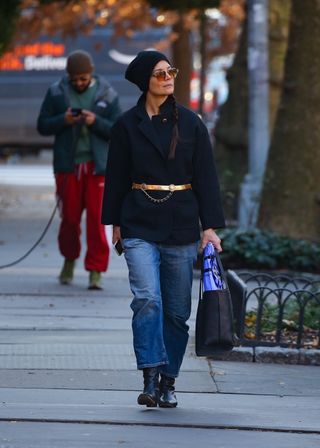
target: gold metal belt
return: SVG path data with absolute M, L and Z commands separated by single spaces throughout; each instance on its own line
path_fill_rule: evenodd
M 175 191 L 178 191 L 192 189 L 192 184 L 176 185 L 172 184 L 168 185 L 153 185 L 142 183 L 143 184 L 136 183 L 132 183 L 132 189 L 140 189 L 150 201 L 154 202 L 159 204 L 165 202 L 172 196 Z M 147 193 L 147 190 L 160 191 L 167 191 L 169 192 L 165 197 L 160 199 L 156 198 L 154 198 Z
M 153 185 L 142 183 L 141 184 L 137 183 L 132 183 L 132 189 L 150 190 L 161 191 L 168 191 L 172 192 L 176 191 L 192 189 L 192 185 L 191 184 L 177 185 L 172 184 L 168 185 Z

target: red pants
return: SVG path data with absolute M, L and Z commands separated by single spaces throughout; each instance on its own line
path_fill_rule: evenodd
M 58 236 L 59 249 L 62 255 L 69 260 L 74 260 L 79 257 L 81 249 L 81 243 L 80 238 L 81 230 L 80 226 L 82 213 L 86 208 L 86 227 L 87 249 L 84 262 L 85 269 L 89 271 L 94 270 L 100 272 L 106 271 L 108 266 L 109 256 L 109 247 L 106 236 L 104 225 L 101 224 L 101 212 L 104 187 L 104 176 L 98 176 L 93 174 L 94 167 L 93 162 L 87 162 L 77 166 L 75 173 L 60 173 L 56 174 L 56 189 L 57 195 L 61 200 L 60 205 L 61 223 Z

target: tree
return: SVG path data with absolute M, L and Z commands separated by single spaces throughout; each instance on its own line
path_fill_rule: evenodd
M 190 22 L 188 18 L 194 9 L 198 18 L 203 10 L 206 8 L 219 6 L 221 0 L 190 0 L 187 2 L 183 0 L 149 0 L 149 3 L 160 10 L 167 11 L 175 11 L 178 15 L 178 19 L 173 27 L 173 32 L 176 33 L 177 38 L 173 40 L 172 46 L 173 58 L 174 64 L 180 68 L 181 74 L 176 84 L 175 94 L 179 102 L 188 107 L 190 102 L 190 82 L 192 71 L 193 49 L 191 39 L 191 31 Z
M 190 84 L 193 54 L 194 50 L 190 31 L 197 29 L 199 22 L 199 12 L 206 7 L 218 6 L 220 0 L 192 0 L 188 2 L 181 0 L 168 1 L 148 0 L 116 0 L 21 0 L 21 8 L 25 13 L 19 17 L 16 36 L 16 41 L 28 40 L 41 34 L 52 35 L 60 31 L 63 36 L 75 35 L 79 33 L 89 33 L 96 26 L 105 26 L 112 23 L 115 36 L 125 36 L 129 38 L 133 35 L 135 31 L 152 27 L 170 26 L 171 30 L 166 38 L 159 42 L 151 42 L 150 45 L 161 51 L 171 45 L 173 64 L 179 67 L 180 73 L 176 85 L 176 96 L 182 104 L 189 106 L 190 101 Z M 234 47 L 234 42 L 237 38 L 238 22 L 232 22 L 232 17 L 238 15 L 239 3 L 241 6 L 244 0 L 222 0 L 221 2 L 223 11 L 226 17 L 230 15 L 231 19 L 224 28 L 221 48 L 225 46 L 225 41 L 229 39 L 228 48 Z
M 20 10 L 20 6 L 21 0 L 12 0 L 10 1 L 4 1 L 0 3 L 0 56 L 5 52 L 11 41 L 14 33 L 16 20 L 18 19 Z
M 270 132 L 272 132 L 280 98 L 283 86 L 284 67 L 285 57 L 287 49 L 289 30 L 291 4 L 291 0 L 269 0 L 269 81 L 270 105 Z
M 175 91 L 178 101 L 187 106 L 190 104 L 190 82 L 192 71 L 192 62 L 194 50 L 194 44 L 192 44 L 191 31 L 197 29 L 199 32 L 201 63 L 200 85 L 199 112 L 202 114 L 205 75 L 209 62 L 213 57 L 224 54 L 229 54 L 234 52 L 238 38 L 239 22 L 242 22 L 244 0 L 148 0 L 151 5 L 159 9 L 159 11 L 171 11 L 175 13 L 177 18 L 173 26 L 173 33 L 172 48 L 174 64 L 181 69 Z M 205 12 L 207 8 L 219 8 L 227 20 L 225 26 L 222 27 L 216 23 L 207 20 Z M 214 49 L 209 45 L 211 38 L 208 32 L 209 27 L 219 27 L 221 43 L 219 47 Z
M 180 67 L 180 74 L 177 80 L 177 89 L 176 93 L 179 101 L 188 106 L 189 100 L 190 75 L 192 66 L 190 30 L 194 23 L 195 12 L 186 11 L 184 7 L 179 11 L 172 11 L 168 13 L 168 8 L 159 12 L 150 8 L 150 2 L 143 0 L 137 0 L 133 2 L 129 0 L 97 0 L 93 1 L 89 0 L 22 0 L 21 7 L 27 12 L 20 16 L 16 36 L 17 41 L 28 40 L 42 34 L 51 35 L 61 32 L 62 36 L 71 36 L 76 35 L 80 32 L 89 34 L 95 26 L 105 26 L 112 22 L 115 37 L 122 36 L 129 38 L 137 31 L 152 27 L 161 27 L 170 25 L 172 29 L 166 40 L 158 42 L 150 42 L 150 45 L 161 51 L 172 44 L 172 52 L 174 64 Z
M 221 107 L 220 116 L 214 132 L 215 140 L 214 149 L 220 176 L 221 186 L 225 211 L 227 217 L 230 221 L 236 219 L 237 213 L 238 196 L 239 186 L 247 170 L 248 108 L 247 64 L 247 20 L 245 19 L 242 29 L 238 49 L 233 64 L 227 74 L 227 78 L 229 85 L 229 94 L 226 103 Z
M 293 237 L 320 241 L 320 189 L 319 185 L 320 159 L 319 107 L 320 101 L 320 56 L 319 52 L 320 38 L 320 3 L 316 1 L 302 2 L 298 0 L 292 0 L 292 6 L 288 47 L 285 64 L 285 70 L 282 95 L 275 123 L 274 131 L 271 143 L 260 209 L 259 222 L 260 227 Z M 311 39 L 309 29 L 314 30 Z
M 228 71 L 227 77 L 229 85 L 229 95 L 227 101 L 221 108 L 220 117 L 215 130 L 215 152 L 219 169 L 226 214 L 228 220 L 237 220 L 239 188 L 247 169 L 247 161 L 248 106 L 247 65 L 247 28 L 245 19 L 243 25 L 239 45 L 232 67 Z M 283 85 L 284 62 L 287 46 L 291 0 L 269 0 L 269 32 L 270 108 L 270 132 L 272 132 L 274 122 Z
M 190 82 L 193 65 L 193 55 L 194 47 L 191 36 L 191 31 L 196 30 L 199 25 L 199 14 L 206 7 L 212 7 L 220 5 L 220 0 L 191 0 L 187 3 L 183 0 L 166 1 L 154 0 L 116 0 L 20 0 L 20 10 L 24 12 L 19 17 L 15 38 L 12 43 L 26 41 L 44 34 L 49 36 L 60 32 L 62 36 L 74 36 L 80 33 L 90 33 L 95 26 L 105 26 L 112 23 L 115 36 L 125 36 L 129 38 L 138 30 L 154 27 L 169 26 L 171 30 L 166 38 L 159 42 L 150 42 L 150 46 L 162 51 L 171 45 L 173 64 L 179 67 L 180 73 L 176 83 L 176 94 L 178 101 L 189 107 L 190 102 Z M 221 8 L 227 20 L 221 31 L 221 43 L 220 47 L 208 52 L 209 58 L 227 51 L 233 51 L 237 39 L 239 8 L 241 11 L 244 0 L 221 0 Z M 206 37 L 209 42 L 211 37 Z M 216 24 L 210 26 L 221 26 Z
M 0 2 L 0 56 L 9 48 L 13 41 L 19 19 L 21 18 L 21 10 L 34 6 L 34 2 L 27 0 L 13 0 L 7 1 L 3 0 L 5 1 Z M 39 7 L 46 4 L 52 3 L 53 0 L 38 0 Z M 69 0 L 55 0 L 57 4 L 61 7 L 61 3 L 67 3 Z

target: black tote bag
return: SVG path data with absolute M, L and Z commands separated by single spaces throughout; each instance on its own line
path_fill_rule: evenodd
M 210 256 L 215 258 L 215 264 L 218 268 L 219 273 L 221 277 L 223 288 L 214 290 L 203 290 L 203 282 L 206 269 L 202 267 L 202 271 L 200 283 L 199 298 L 196 319 L 195 347 L 197 356 L 211 356 L 218 352 L 231 351 L 235 344 L 235 337 L 233 325 L 233 313 L 231 297 L 227 282 L 225 273 L 222 266 L 218 252 L 214 250 L 214 254 Z M 217 276 L 217 271 L 212 274 Z

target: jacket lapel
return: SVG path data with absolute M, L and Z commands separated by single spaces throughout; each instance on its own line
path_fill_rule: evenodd
M 143 134 L 149 141 L 158 151 L 163 158 L 167 158 L 163 151 L 161 146 L 157 135 L 151 120 L 148 115 L 145 109 L 145 95 L 143 94 L 139 99 L 137 106 L 137 113 L 141 120 L 138 126 L 140 130 Z
M 153 125 L 149 117 L 148 117 L 139 123 L 139 128 L 146 138 L 152 143 L 154 147 L 158 150 L 162 157 L 164 157 L 164 154 L 155 130 Z

